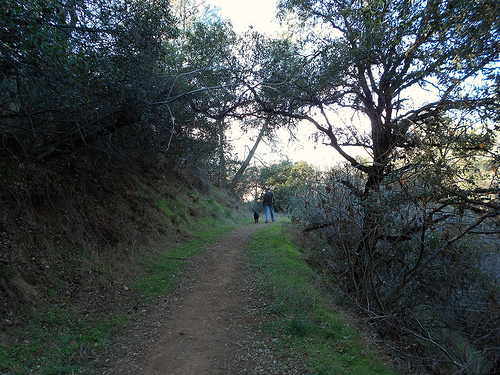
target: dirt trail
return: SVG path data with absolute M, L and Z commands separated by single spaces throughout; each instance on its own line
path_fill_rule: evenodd
M 165 316 L 165 321 L 160 338 L 151 349 L 138 375 L 188 374 L 192 375 L 203 374 L 227 374 L 242 373 L 237 368 L 239 364 L 239 354 L 243 345 L 238 341 L 244 326 L 244 296 L 239 289 L 238 276 L 240 272 L 239 254 L 247 244 L 253 232 L 263 226 L 259 224 L 239 228 L 226 237 L 211 246 L 199 263 L 200 271 L 197 277 L 175 311 L 173 317 Z

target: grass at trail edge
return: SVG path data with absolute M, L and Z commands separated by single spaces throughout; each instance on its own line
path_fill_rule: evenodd
M 267 317 L 259 328 L 264 342 L 271 343 L 273 354 L 277 362 L 288 362 L 288 367 L 280 370 L 304 374 L 340 374 L 361 375 L 374 374 L 387 375 L 396 373 L 380 354 L 347 320 L 325 297 L 319 290 L 320 278 L 308 265 L 297 248 L 290 240 L 289 223 L 280 222 L 269 225 L 257 232 L 247 250 L 246 255 L 247 264 L 255 284 L 254 297 L 259 298 L 259 304 L 266 307 L 258 310 Z

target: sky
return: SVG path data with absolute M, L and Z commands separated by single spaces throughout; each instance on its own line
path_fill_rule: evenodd
M 247 31 L 251 25 L 253 29 L 262 33 L 271 34 L 275 32 L 279 27 L 279 22 L 275 20 L 276 6 L 277 1 L 271 0 L 208 0 L 207 4 L 220 8 L 220 13 L 224 19 L 230 19 L 237 34 Z

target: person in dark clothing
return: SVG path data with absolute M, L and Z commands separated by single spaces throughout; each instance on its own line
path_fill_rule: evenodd
M 274 207 L 275 197 L 273 192 L 268 188 L 266 193 L 264 194 L 263 201 L 263 207 L 265 207 L 266 211 L 266 223 L 270 222 L 269 221 L 269 216 L 271 216 L 271 219 L 273 223 L 275 220 L 274 211 Z

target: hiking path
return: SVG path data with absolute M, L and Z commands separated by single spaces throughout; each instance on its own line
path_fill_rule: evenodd
M 240 374 L 252 374 L 258 372 L 259 365 L 252 362 L 250 350 L 247 344 L 249 328 L 254 323 L 246 308 L 247 293 L 245 289 L 247 283 L 242 281 L 244 270 L 241 259 L 242 253 L 254 232 L 267 224 L 259 223 L 238 228 L 210 246 L 206 252 L 191 265 L 195 270 L 183 283 L 174 296 L 170 296 L 147 312 L 146 323 L 141 323 L 136 327 L 137 335 L 141 336 L 135 343 L 127 342 L 122 343 L 124 353 L 121 360 L 112 365 L 107 374 L 159 375 Z

